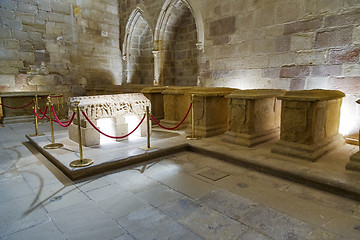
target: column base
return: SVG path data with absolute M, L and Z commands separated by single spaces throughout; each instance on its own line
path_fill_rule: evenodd
M 341 134 L 338 134 L 331 137 L 324 139 L 318 143 L 310 145 L 301 144 L 297 143 L 280 140 L 272 147 L 271 152 L 283 155 L 311 161 L 313 162 L 332 150 L 339 146 L 343 145 L 346 142 Z

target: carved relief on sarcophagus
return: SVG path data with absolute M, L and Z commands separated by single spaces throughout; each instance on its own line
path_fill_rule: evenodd
M 149 106 L 151 112 L 151 102 L 141 93 L 132 93 L 130 94 L 102 95 L 73 97 L 69 99 L 71 107 L 69 111 L 69 116 L 71 116 L 76 102 L 79 102 L 80 111 L 83 111 L 90 121 L 97 126 L 101 131 L 102 127 L 100 125 L 103 120 L 107 120 L 107 126 L 110 123 L 115 130 L 113 135 L 119 136 L 123 136 L 134 129 L 134 128 L 141 120 L 146 112 L 146 106 Z M 100 144 L 100 133 L 94 128 L 91 125 L 86 119 L 83 114 L 80 114 L 81 131 L 82 137 L 82 142 L 84 146 L 92 146 Z M 76 118 L 68 129 L 70 139 L 74 141 L 78 142 L 78 134 L 77 125 L 78 121 Z M 143 121 L 138 130 L 133 134 L 141 137 L 146 136 L 146 121 Z M 119 139 L 119 140 L 128 139 L 126 138 Z M 106 130 L 105 133 L 109 134 Z

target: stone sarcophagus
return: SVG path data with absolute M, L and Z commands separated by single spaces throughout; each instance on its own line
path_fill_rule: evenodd
M 222 141 L 230 142 L 233 143 L 248 147 L 252 147 L 259 144 L 273 139 L 279 136 L 280 128 L 281 100 L 277 100 L 276 97 L 284 95 L 286 91 L 279 89 L 251 89 L 249 90 L 237 90 L 226 96 L 226 98 L 230 99 L 229 122 L 229 130 L 223 136 Z
M 339 134 L 340 109 L 343 97 L 346 95 L 340 91 L 315 89 L 313 90 L 291 91 L 277 98 L 282 101 L 281 124 L 280 140 L 273 146 L 271 152 L 307 160 L 314 161 L 345 142 L 341 134 Z
M 130 94 L 103 95 L 93 96 L 83 96 L 70 98 L 70 106 L 72 106 L 69 111 L 69 116 L 72 115 L 76 100 L 78 101 L 80 110 L 84 112 L 92 122 L 102 131 L 110 135 L 122 136 L 133 130 L 141 120 L 146 112 L 146 106 L 149 106 L 151 112 L 151 102 L 141 93 L 134 93 Z M 100 144 L 100 133 L 90 125 L 81 112 L 80 117 L 82 140 L 83 146 L 92 146 Z M 75 118 L 73 122 L 68 128 L 69 138 L 74 141 L 78 142 L 78 120 Z M 107 130 L 100 126 L 100 122 L 104 119 L 111 120 L 106 123 L 115 129 L 112 135 L 105 131 Z M 146 136 L 146 119 L 134 133 L 135 135 Z M 118 140 L 128 139 L 126 137 Z

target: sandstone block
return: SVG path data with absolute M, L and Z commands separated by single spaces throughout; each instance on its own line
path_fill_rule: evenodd
M 284 52 L 289 51 L 290 47 L 290 39 L 291 41 L 290 35 L 280 35 L 282 36 L 278 36 L 275 40 L 275 51 L 278 52 Z
M 269 67 L 280 67 L 285 65 L 294 64 L 295 64 L 295 53 L 290 52 L 286 52 L 286 53 L 273 54 L 269 55 Z
M 50 60 L 50 58 L 49 53 L 45 52 L 42 52 L 36 51 L 34 55 L 35 55 L 35 61 L 38 62 L 49 62 Z
M 56 1 L 55 1 L 51 3 L 51 7 L 54 12 L 62 13 L 63 14 L 70 15 L 71 11 L 70 10 L 70 5 L 67 3 L 60 2 Z
M 329 81 L 330 81 L 329 77 L 307 77 L 306 80 L 306 89 L 329 89 Z
M 17 3 L 16 1 L 6 0 L 1 0 L 0 2 L 0 6 L 3 8 L 13 10 L 17 10 L 18 8 Z
M 19 74 L 15 76 L 15 85 L 27 85 L 27 76 L 24 74 Z
M 359 58 L 360 48 L 348 48 L 350 49 L 338 50 L 331 50 L 329 56 L 329 62 L 332 64 L 352 63 L 355 63 L 359 61 Z
M 236 18 L 235 16 L 232 16 L 228 17 L 210 22 L 209 25 L 210 36 L 215 36 L 227 34 L 231 34 L 235 32 L 236 26 Z
M 338 76 L 342 74 L 342 67 L 339 65 L 318 65 L 312 67 L 312 74 L 310 75 L 315 76 L 325 77 L 330 76 Z
M 360 45 L 360 26 L 359 26 L 355 28 L 353 32 L 353 43 L 356 45 Z
M 310 67 L 308 66 L 292 66 L 290 67 L 281 67 L 280 72 L 280 78 L 302 78 L 308 76 L 310 73 Z
M 4 50 L 0 49 L 0 60 L 18 60 L 19 58 L 19 52 L 16 50 Z
M 316 35 L 315 44 L 315 48 L 338 47 L 336 46 L 346 46 L 351 44 L 352 38 L 353 27 L 352 26 L 350 27 L 337 28 L 333 29 L 319 32 Z
M 314 33 L 310 32 L 312 33 L 308 33 L 294 34 L 291 36 L 291 45 L 290 49 L 293 51 L 306 50 L 311 49 L 313 44 Z
M 360 91 L 360 77 L 358 76 L 354 76 L 356 77 L 334 77 L 330 79 L 330 82 L 329 87 L 332 89 L 339 90 L 344 92 L 347 94 L 353 94 L 357 95 Z
M 43 75 L 32 75 L 34 76 L 30 76 L 28 79 L 28 84 L 31 85 L 45 85 L 45 76 Z
M 309 51 L 300 51 L 296 52 L 295 57 L 295 63 L 298 65 L 318 65 L 326 63 L 327 61 L 328 54 L 326 50 L 322 51 L 315 51 L 311 50 Z
M 2 8 L 0 8 L 0 14 L 1 18 L 15 19 L 15 15 L 13 11 L 10 11 L 6 9 Z
M 25 41 L 29 39 L 28 34 L 29 33 L 25 33 L 27 32 L 12 29 L 12 33 L 14 38 L 20 41 Z
M 360 24 L 360 15 L 358 11 L 351 11 L 353 12 L 348 12 L 343 14 L 333 15 L 325 18 L 325 27 L 330 27 L 347 25 L 356 24 Z
M 46 28 L 44 24 L 30 23 L 26 23 L 28 24 L 24 24 L 23 29 L 24 31 L 29 32 L 35 32 L 44 33 L 46 32 Z
M 11 34 L 10 29 L 5 28 L 1 28 L 0 31 L 0 39 L 7 39 L 11 37 Z
M 12 50 L 19 50 L 20 48 L 19 42 L 18 40 L 10 39 L 5 39 L 4 41 L 4 45 L 5 49 Z
M 2 18 L 1 21 L 2 21 L 2 25 L 6 27 L 11 29 L 22 30 L 23 26 L 22 22 L 20 20 L 16 20 L 4 18 Z
M 23 12 L 28 13 L 36 14 L 37 12 L 37 7 L 34 5 L 21 2 L 18 3 L 19 9 L 19 10 Z
M 19 58 L 20 60 L 34 63 L 35 59 L 35 57 L 33 52 L 19 52 Z
M 15 86 L 15 76 L 13 75 L 0 75 L 0 81 L 1 85 L 4 85 L 8 87 L 11 86 Z
M 355 63 L 350 63 L 352 64 L 345 64 L 341 65 L 343 66 L 343 75 L 346 76 L 360 76 L 360 65 Z
M 311 19 L 313 20 L 308 20 L 291 23 L 285 25 L 284 28 L 284 34 L 290 34 L 294 33 L 303 32 L 313 31 L 321 27 L 321 20 L 323 19 Z

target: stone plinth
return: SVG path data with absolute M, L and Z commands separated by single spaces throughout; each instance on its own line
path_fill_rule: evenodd
M 342 99 L 345 95 L 341 91 L 325 90 L 317 90 L 289 91 L 283 96 L 277 98 L 282 101 L 281 125 L 280 140 L 272 147 L 272 152 L 285 155 L 299 158 L 307 160 L 314 161 L 322 156 L 329 151 L 344 143 L 343 137 L 338 133 L 340 116 L 340 110 Z
M 194 94 L 194 102 L 195 124 L 195 135 L 202 137 L 209 137 L 222 134 L 228 130 L 229 99 L 224 97 L 237 89 L 229 88 L 212 88 L 194 87 L 190 92 L 190 94 Z
M 229 122 L 229 130 L 223 136 L 222 141 L 230 142 L 244 146 L 251 147 L 270 140 L 279 136 L 280 128 L 281 100 L 276 99 L 276 97 L 284 95 L 286 91 L 284 90 L 270 89 L 254 89 L 250 90 L 237 90 L 226 96 L 226 98 L 230 99 Z
M 347 163 L 346 168 L 346 169 L 360 171 L 360 151 L 358 151 L 358 152 L 350 156 L 350 161 Z M 360 104 L 360 99 L 355 102 L 358 104 Z M 360 135 L 360 130 L 359 132 L 359 137 Z M 359 143 L 359 146 L 360 148 L 360 144 Z M 360 138 L 359 141 L 360 142 Z
M 140 92 L 142 93 L 150 100 L 151 104 L 152 113 L 154 117 L 158 120 L 160 120 L 164 118 L 164 103 L 163 96 L 162 92 L 168 88 L 165 86 L 158 86 L 156 87 L 151 87 L 145 88 Z
M 143 117 L 146 110 L 146 106 L 149 106 L 151 111 L 151 102 L 141 93 L 134 93 L 132 94 L 102 95 L 97 96 L 77 97 L 70 98 L 71 107 L 69 111 L 69 116 L 71 116 L 73 112 L 74 102 L 79 101 L 80 110 L 85 112 L 89 119 L 95 124 L 97 124 L 97 120 L 105 118 L 111 118 L 114 125 L 116 136 L 122 136 L 133 130 Z M 100 133 L 92 127 L 88 121 L 84 118 L 83 114 L 80 114 L 80 119 L 82 135 L 82 141 L 84 146 L 100 145 Z M 68 127 L 69 138 L 74 141 L 78 142 L 78 120 L 75 118 L 73 123 Z M 146 120 L 144 120 L 138 130 L 134 132 L 135 135 L 146 136 Z M 131 122 L 131 129 L 128 127 Z M 128 138 L 118 139 L 123 140 Z
M 189 108 L 191 102 L 190 95 L 190 91 L 195 87 L 189 87 L 171 86 L 162 91 L 164 104 L 164 119 L 161 120 L 160 123 L 167 127 L 173 127 L 177 125 L 184 117 Z M 182 125 L 180 125 L 178 129 L 183 129 L 189 127 L 191 123 L 190 113 L 189 115 Z

